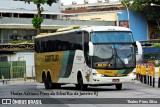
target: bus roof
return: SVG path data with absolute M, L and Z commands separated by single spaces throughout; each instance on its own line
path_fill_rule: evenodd
M 100 31 L 132 31 L 129 29 L 124 27 L 114 26 L 82 26 L 76 27 L 78 26 L 73 26 L 75 27 L 62 28 L 62 30 L 60 29 L 61 30 L 57 30 L 57 32 L 51 33 L 41 33 L 41 34 L 36 36 L 35 38 L 40 38 L 44 37 L 57 35 L 62 34 L 64 34 L 77 31 L 85 31 L 89 32 Z

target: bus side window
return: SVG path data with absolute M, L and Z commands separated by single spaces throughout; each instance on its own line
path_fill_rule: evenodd
M 63 44 L 64 42 L 63 47 L 63 51 L 65 51 L 69 50 L 69 42 L 64 41 Z
M 57 47 L 58 51 L 62 51 L 62 45 L 61 47 L 62 43 L 63 42 L 59 41 Z
M 75 44 L 73 43 L 72 42 L 70 49 L 71 50 L 75 50 L 76 48 Z
M 76 39 L 76 49 L 78 50 L 82 50 L 82 31 L 78 32 L 75 33 Z

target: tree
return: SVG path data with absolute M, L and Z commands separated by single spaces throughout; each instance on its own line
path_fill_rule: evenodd
M 160 12 L 159 11 L 160 7 L 157 5 L 160 5 L 160 1 L 158 0 L 134 0 L 131 6 L 133 10 L 139 12 L 144 15 L 145 15 L 148 20 L 159 19 L 160 19 Z M 155 5 L 152 5 L 153 4 Z
M 55 3 L 58 1 L 56 0 L 25 0 L 25 3 L 29 3 L 32 2 L 37 5 L 37 14 L 32 20 L 33 27 L 37 29 L 37 34 L 40 34 L 41 24 L 43 22 L 43 18 L 41 16 L 41 12 L 43 12 L 43 8 L 44 7 L 40 6 L 46 3 L 50 6 L 53 4 L 51 3 Z
M 121 2 L 123 6 L 125 2 L 130 8 L 133 8 L 131 9 L 141 14 L 147 18 L 149 20 L 154 20 L 156 21 L 158 26 L 159 26 L 160 14 L 159 9 L 160 11 L 160 0 L 133 0 L 133 2 L 130 2 L 130 0 L 122 0 Z M 160 27 L 159 28 L 160 30 Z

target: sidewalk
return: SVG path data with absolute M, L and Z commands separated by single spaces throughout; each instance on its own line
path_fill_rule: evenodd
M 36 80 L 30 79 L 26 79 L 28 80 L 24 81 L 24 78 L 20 78 L 16 79 L 5 79 L 4 81 L 4 85 L 2 79 L 0 79 L 0 86 L 8 85 L 20 83 L 25 83 L 36 82 Z

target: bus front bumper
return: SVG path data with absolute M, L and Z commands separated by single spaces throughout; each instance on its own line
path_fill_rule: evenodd
M 92 82 L 93 86 L 95 84 L 115 84 L 128 83 L 134 83 L 135 79 L 135 77 L 126 76 L 122 77 L 103 77 L 93 76 Z

